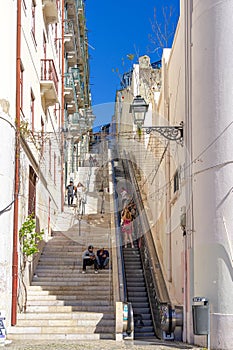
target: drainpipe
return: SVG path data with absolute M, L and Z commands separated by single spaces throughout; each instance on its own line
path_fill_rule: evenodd
M 18 281 L 18 224 L 19 202 L 18 196 L 19 192 L 19 184 L 20 178 L 19 174 L 20 162 L 20 83 L 21 61 L 21 0 L 17 0 L 17 17 L 16 56 L 16 130 L 15 153 L 15 175 L 14 198 L 14 207 L 13 230 L 13 247 L 12 270 L 12 300 L 11 323 L 12 325 L 16 325 L 17 313 L 17 303 Z
M 168 237 L 167 238 L 167 278 L 168 282 L 172 282 L 172 249 L 171 228 L 171 202 L 170 204 L 171 198 L 171 186 L 169 185 L 167 189 L 166 211 L 166 224 L 167 228 L 166 229 Z M 167 181 L 170 181 L 171 171 L 170 161 L 171 162 L 170 152 L 168 151 L 166 155 L 165 165 L 166 177 Z M 170 107 L 169 102 L 170 104 L 169 98 L 167 104 L 166 102 L 167 112 L 167 118 L 170 123 Z
M 168 259 L 167 274 L 167 278 L 168 282 L 171 282 L 172 280 L 172 251 L 171 232 L 171 202 L 170 204 L 171 196 L 171 189 L 169 184 L 167 191 L 167 200 L 166 207 L 167 205 L 166 215 L 167 213 L 166 221 L 167 229 L 166 229 L 168 237 L 167 238 L 167 250 Z M 168 154 L 166 156 L 166 171 L 167 179 L 170 179 L 170 154 L 168 150 Z
M 64 1 L 61 1 L 62 22 L 62 31 L 61 54 L 62 58 L 61 81 L 61 131 L 64 127 L 64 63 L 65 65 L 64 58 Z M 61 183 L 61 209 L 62 213 L 64 209 L 64 170 L 63 166 L 64 162 L 64 132 L 62 131 L 61 134 Z
M 193 342 L 192 334 L 191 305 L 191 300 L 190 295 L 192 294 L 193 286 L 193 271 L 192 242 L 193 238 L 192 234 L 194 226 L 193 206 L 192 189 L 192 168 L 191 166 L 193 157 L 192 144 L 192 57 L 191 48 L 192 50 L 191 41 L 191 23 L 192 3 L 183 1 L 184 24 L 185 66 L 185 120 L 186 126 L 185 133 L 186 157 L 185 161 L 186 167 L 186 171 L 185 178 L 187 179 L 186 202 L 186 228 L 183 233 L 184 267 L 184 277 L 183 275 L 184 283 L 184 304 L 183 315 L 184 319 L 183 328 L 183 341 L 188 342 Z

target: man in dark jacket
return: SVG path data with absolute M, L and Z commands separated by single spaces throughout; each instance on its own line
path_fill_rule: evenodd
M 82 273 L 86 273 L 86 266 L 92 266 L 94 264 L 95 273 L 98 273 L 98 264 L 97 259 L 94 252 L 94 247 L 91 245 L 89 245 L 87 250 L 85 251 L 84 252 L 82 256 L 83 264 L 83 269 Z
M 109 262 L 109 254 L 108 250 L 107 250 L 103 248 L 101 248 L 101 249 L 97 251 L 97 258 L 98 264 L 100 268 L 101 269 L 105 269 L 105 268 Z
M 73 204 L 74 194 L 75 189 L 74 186 L 73 181 L 70 181 L 69 185 L 66 187 L 67 191 L 68 205 L 69 206 Z

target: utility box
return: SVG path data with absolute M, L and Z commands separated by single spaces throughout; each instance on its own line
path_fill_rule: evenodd
M 195 335 L 208 335 L 210 332 L 210 314 L 209 303 L 208 299 L 207 299 L 203 297 L 194 297 L 193 300 L 192 310 L 193 318 L 193 330 Z

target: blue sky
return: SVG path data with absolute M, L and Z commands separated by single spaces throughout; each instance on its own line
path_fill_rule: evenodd
M 157 54 L 148 51 L 148 47 L 152 45 L 149 39 L 149 35 L 153 34 L 151 25 L 154 15 L 154 10 L 156 7 L 157 21 L 162 24 L 163 22 L 162 9 L 166 7 L 172 6 L 174 13 L 171 23 L 176 24 L 179 14 L 179 0 L 140 0 L 118 0 L 117 2 L 112 0 L 104 0 L 100 1 L 94 0 L 86 0 L 86 22 L 88 31 L 88 35 L 90 62 L 90 79 L 93 110 L 96 117 L 95 126 L 101 125 L 107 123 L 111 120 L 115 98 L 116 90 L 120 88 L 120 75 L 130 70 L 132 64 L 137 62 L 138 57 L 146 54 L 151 57 L 151 62 L 157 61 L 159 58 Z M 127 57 L 128 54 L 134 54 L 134 60 L 130 61 Z

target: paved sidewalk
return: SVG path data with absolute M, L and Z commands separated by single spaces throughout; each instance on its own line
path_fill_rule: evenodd
M 176 349 L 185 350 L 200 350 L 203 348 L 193 347 L 193 346 L 180 343 L 162 342 L 158 341 L 154 342 L 130 341 L 126 341 L 118 342 L 110 340 L 99 340 L 97 341 L 81 341 L 73 342 L 69 341 L 63 342 L 50 342 L 42 341 L 44 342 L 30 341 L 15 341 L 10 344 L 6 345 L 5 344 L 5 348 L 11 350 L 125 350 L 129 349 L 136 350 L 146 350 L 144 349 L 153 350 L 172 350 Z

